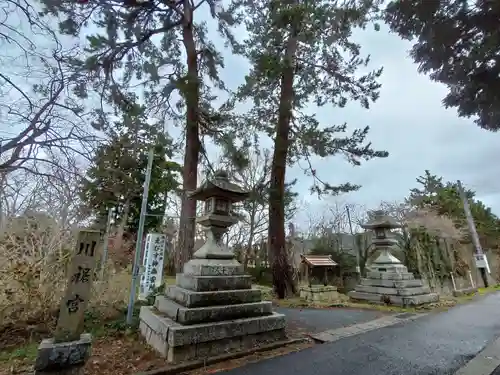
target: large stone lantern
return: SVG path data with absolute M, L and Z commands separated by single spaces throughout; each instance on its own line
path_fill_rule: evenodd
M 370 269 L 378 271 L 387 271 L 390 269 L 397 272 L 400 268 L 401 262 L 391 254 L 390 249 L 393 246 L 397 244 L 397 240 L 392 237 L 391 230 L 394 229 L 398 229 L 402 227 L 397 221 L 380 210 L 374 211 L 371 219 L 365 224 L 360 226 L 365 229 L 372 230 L 374 234 L 372 239 L 372 243 L 376 250 L 380 251 L 379 255 L 373 263 Z
M 183 267 L 183 272 L 176 275 L 176 284 L 166 286 L 164 295 L 156 295 L 154 306 L 142 306 L 140 314 L 140 331 L 148 343 L 171 363 L 206 359 L 236 351 L 243 351 L 286 339 L 286 320 L 284 315 L 272 311 L 272 301 L 262 301 L 262 290 L 252 288 L 252 277 L 244 273 L 244 268 L 235 258 L 234 254 L 221 240 L 223 234 L 239 220 L 231 214 L 232 205 L 247 198 L 249 194 L 229 181 L 227 172 L 217 171 L 212 179 L 204 181 L 197 189 L 188 194 L 192 198 L 204 202 L 204 213 L 196 221 L 207 229 L 207 241 Z
M 390 304 L 402 306 L 416 306 L 439 301 L 439 295 L 432 293 L 429 287 L 425 284 L 423 280 L 416 279 L 399 260 L 390 253 L 390 248 L 398 242 L 391 235 L 391 229 L 397 229 L 402 227 L 398 222 L 383 212 L 378 210 L 373 212 L 372 218 L 365 224 L 361 227 L 373 231 L 374 235 L 372 241 L 375 250 L 381 251 L 379 255 L 373 263 L 368 267 L 368 271 L 366 277 L 362 278 L 354 290 L 347 293 L 352 300 L 380 304 Z
M 194 253 L 193 257 L 199 259 L 234 259 L 234 254 L 231 249 L 224 245 L 221 240 L 222 236 L 228 231 L 229 227 L 236 223 L 239 220 L 231 214 L 232 204 L 245 200 L 250 195 L 237 185 L 230 182 L 228 176 L 227 172 L 220 170 L 214 173 L 214 179 L 204 181 L 197 189 L 187 194 L 193 199 L 204 202 L 204 211 L 202 216 L 197 218 L 196 222 L 206 228 L 207 236 L 207 241 L 201 248 Z

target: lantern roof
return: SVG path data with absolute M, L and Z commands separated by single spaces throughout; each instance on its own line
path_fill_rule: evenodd
M 386 214 L 381 210 L 376 210 L 372 212 L 372 216 L 368 222 L 360 226 L 365 229 L 395 229 L 400 228 L 403 226 L 390 216 Z
M 234 202 L 238 202 L 246 199 L 250 193 L 245 191 L 239 186 L 229 181 L 229 177 L 227 172 L 223 170 L 219 170 L 214 173 L 213 179 L 207 179 L 196 189 L 194 191 L 188 192 L 188 196 L 196 200 L 204 201 L 209 198 L 216 197 L 226 198 Z

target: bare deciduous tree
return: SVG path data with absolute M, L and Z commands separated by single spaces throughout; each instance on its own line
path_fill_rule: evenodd
M 267 235 L 268 227 L 268 190 L 270 178 L 270 174 L 271 160 L 270 151 L 266 149 L 262 150 L 256 149 L 250 156 L 248 165 L 244 170 L 232 170 L 232 177 L 235 181 L 244 190 L 250 192 L 249 198 L 241 204 L 239 212 L 241 220 L 240 229 L 240 244 L 244 243 L 243 260 L 244 267 L 246 267 L 253 248 L 255 243 L 262 241 L 263 237 Z
M 58 163 L 61 159 L 71 159 L 75 154 L 85 157 L 89 156 L 89 148 L 97 138 L 88 130 L 90 121 L 90 113 L 86 113 L 81 101 L 73 99 L 73 92 L 78 89 L 80 77 L 66 68 L 64 62 L 78 52 L 76 47 L 64 48 L 61 42 L 50 24 L 38 16 L 38 11 L 27 0 L 5 0 L 0 7 L 0 48 L 7 52 L 0 56 L 1 71 L 0 76 L 0 174 L 4 175 L 12 171 L 21 169 L 32 173 L 48 175 L 47 166 L 65 167 Z
M 9 179 L 6 179 L 3 188 L 3 193 L 1 197 L 2 217 L 8 220 L 15 217 L 34 213 L 45 214 L 53 219 L 58 224 L 61 229 L 69 229 L 81 220 L 78 191 L 77 187 L 79 181 L 77 176 L 77 172 L 68 172 L 57 167 L 53 167 L 46 172 L 57 178 L 42 175 L 34 175 L 24 170 L 17 170 L 9 174 Z

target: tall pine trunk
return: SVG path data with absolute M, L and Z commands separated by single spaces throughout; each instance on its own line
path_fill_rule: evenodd
M 118 249 L 119 248 L 123 245 L 123 239 L 130 213 L 130 198 L 127 198 L 123 205 L 123 208 L 120 221 L 117 228 L 117 232 L 115 238 L 115 243 Z
M 200 146 L 198 122 L 199 92 L 199 82 L 197 56 L 193 33 L 193 9 L 188 0 L 184 0 L 185 18 L 183 28 L 183 42 L 187 56 L 187 67 L 188 71 L 187 86 L 185 94 L 186 106 L 186 123 L 185 150 L 183 170 L 183 194 L 181 198 L 181 204 L 180 225 L 178 239 L 178 244 L 176 254 L 176 272 L 182 272 L 183 266 L 191 257 L 193 253 L 195 232 L 196 201 L 187 196 L 188 192 L 197 188 L 197 169 L 199 158 Z
M 285 61 L 285 65 L 281 82 L 279 113 L 274 144 L 274 151 L 271 169 L 271 174 L 269 204 L 269 243 L 271 258 L 271 265 L 273 285 L 276 294 L 279 299 L 284 299 L 287 295 L 296 293 L 291 270 L 288 260 L 285 235 L 285 204 L 284 200 L 285 190 L 285 179 L 292 107 L 294 93 L 293 89 L 295 58 L 298 43 L 296 34 L 292 33 L 287 42 Z

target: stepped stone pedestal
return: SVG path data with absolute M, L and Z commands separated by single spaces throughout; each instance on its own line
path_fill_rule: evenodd
M 391 263 L 380 263 L 382 259 L 378 258 L 367 273 L 367 277 L 360 280 L 360 284 L 356 286 L 355 290 L 348 293 L 349 297 L 353 300 L 363 301 L 378 304 L 387 304 L 406 307 L 411 306 L 418 306 L 439 301 L 439 295 L 431 292 L 428 286 L 424 285 L 423 281 L 419 279 L 415 279 L 413 274 L 409 272 L 405 266 L 400 263 L 398 259 L 389 254 L 387 256 L 391 258 Z
M 366 277 L 360 280 L 360 284 L 356 286 L 354 291 L 349 292 L 348 295 L 352 300 L 378 304 L 387 304 L 406 307 L 422 305 L 439 301 L 439 295 L 431 292 L 428 286 L 424 285 L 423 281 L 415 278 L 399 260 L 390 253 L 389 247 L 397 242 L 386 235 L 389 229 L 401 227 L 391 218 L 386 216 L 380 211 L 374 211 L 374 217 L 371 222 L 362 227 L 369 229 L 374 229 L 376 238 L 372 241 L 376 248 L 381 250 L 379 257 L 373 262 L 368 271 Z
M 252 289 L 250 276 L 244 274 L 243 266 L 234 258 L 234 254 L 221 243 L 220 238 L 230 225 L 235 222 L 235 218 L 229 215 L 230 203 L 235 201 L 237 192 L 233 184 L 227 186 L 227 176 L 219 174 L 216 178 L 215 184 L 206 184 L 194 192 L 193 196 L 213 199 L 212 195 L 217 195 L 217 199 L 205 205 L 206 215 L 197 220 L 207 228 L 207 242 L 194 254 L 194 258 L 184 265 L 183 273 L 176 276 L 176 285 L 167 287 L 165 293 L 156 297 L 154 306 L 142 306 L 140 313 L 140 330 L 146 341 L 171 363 L 205 358 L 232 352 L 246 350 L 264 344 L 286 339 L 285 328 L 286 324 L 285 315 L 272 312 L 272 302 L 262 301 L 261 290 Z M 233 194 L 221 194 L 233 188 Z
M 140 330 L 148 343 L 171 363 L 214 356 L 230 352 L 249 349 L 259 345 L 285 339 L 285 315 L 273 313 L 271 302 L 261 300 L 261 291 L 251 287 L 251 277 L 243 274 L 243 267 L 235 260 L 193 259 L 184 266 L 184 274 L 177 274 L 176 285 L 167 287 L 165 294 L 156 297 L 154 306 L 145 306 L 140 309 Z

